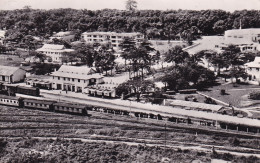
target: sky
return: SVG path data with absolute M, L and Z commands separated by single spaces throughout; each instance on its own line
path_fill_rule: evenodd
M 196 10 L 211 9 L 220 9 L 232 12 L 236 10 L 244 10 L 242 9 L 252 10 L 250 9 L 260 10 L 260 0 L 136 0 L 138 4 L 138 9 L 143 10 L 149 9 L 156 10 L 164 10 L 171 9 L 176 10 L 181 9 L 185 10 L 186 9 Z M 125 10 L 125 4 L 126 0 L 0 0 L 0 10 L 6 10 L 21 9 L 25 6 L 30 6 L 34 9 L 50 9 L 65 8 L 84 9 L 95 10 L 108 8 L 111 9 L 116 9 Z

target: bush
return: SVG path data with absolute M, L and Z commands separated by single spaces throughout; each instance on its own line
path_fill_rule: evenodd
M 260 100 L 260 92 L 252 92 L 250 93 L 248 98 L 251 99 L 256 100 Z
M 225 93 L 225 89 L 221 89 L 220 92 L 221 95 L 225 95 L 226 91 Z

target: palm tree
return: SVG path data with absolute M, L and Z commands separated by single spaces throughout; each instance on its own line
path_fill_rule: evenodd
M 174 48 L 170 49 L 169 50 L 169 51 L 165 53 L 165 61 L 169 63 L 171 62 L 177 64 L 175 65 L 183 64 L 185 60 L 189 58 L 189 54 L 185 51 L 183 51 L 181 46 L 175 46 Z

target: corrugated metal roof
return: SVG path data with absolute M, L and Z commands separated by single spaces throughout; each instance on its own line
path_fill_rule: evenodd
M 50 75 L 54 76 L 65 77 L 70 78 L 81 79 L 86 80 L 94 78 L 96 79 L 99 78 L 103 78 L 103 76 L 99 74 L 85 75 L 87 74 L 82 75 L 84 74 L 78 74 L 68 73 L 56 71 L 57 72 L 54 72 Z
M 189 107 L 193 108 L 208 109 L 206 110 L 218 111 L 222 108 L 224 107 L 220 105 L 215 105 L 202 103 L 196 102 L 187 101 L 179 100 L 173 100 L 170 105 L 177 106 Z
M 0 64 L 0 75 L 3 76 L 10 76 L 16 72 L 16 71 L 20 69 L 19 67 L 15 67 L 5 66 L 1 66 Z
M 48 44 L 44 44 L 42 48 L 40 49 L 44 49 L 55 50 L 60 50 L 65 49 L 64 45 Z
M 59 68 L 58 72 L 70 73 L 75 74 L 87 75 L 95 73 L 95 69 L 91 67 L 85 66 L 75 66 L 63 65 Z
M 17 100 L 20 98 L 18 97 L 12 96 L 0 95 L 1 100 L 2 99 L 6 99 Z
M 85 107 L 85 105 L 73 103 L 74 104 L 70 103 L 58 102 L 59 103 L 54 103 L 54 106 L 62 106 L 66 107 L 75 108 L 84 109 Z
M 54 103 L 56 101 L 39 100 L 35 99 L 24 99 L 24 103 L 25 102 L 37 103 L 50 105 Z

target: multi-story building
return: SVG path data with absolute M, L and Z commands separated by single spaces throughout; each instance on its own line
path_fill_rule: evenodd
M 144 35 L 140 33 L 125 33 L 107 32 L 84 32 L 81 37 L 81 39 L 85 41 L 87 43 L 102 43 L 100 44 L 107 43 L 111 43 L 111 44 L 115 50 L 119 48 L 119 44 L 122 43 L 123 39 L 127 37 L 132 38 L 137 44 L 141 42 L 144 38 Z
M 232 44 L 236 45 L 240 47 L 241 51 L 255 51 L 260 50 L 259 44 L 260 42 L 260 28 L 250 28 L 248 29 L 237 29 L 229 30 L 225 31 L 224 38 L 224 44 L 229 45 L 227 44 Z
M 35 50 L 42 53 L 51 58 L 52 62 L 61 63 L 63 62 L 65 57 L 64 53 L 70 53 L 74 51 L 73 49 L 66 49 L 64 46 L 64 45 L 47 44 L 46 44 L 44 44 L 42 48 Z
M 24 80 L 26 76 L 26 71 L 18 67 L 4 66 L 0 66 L 0 82 L 3 83 L 12 83 L 19 82 Z
M 56 33 L 51 37 L 50 38 L 51 40 L 55 38 L 66 41 L 71 42 L 75 40 L 75 34 L 71 31 L 68 31 L 64 32 L 60 32 Z
M 93 68 L 90 68 L 86 66 L 76 67 L 78 66 L 72 66 L 62 65 L 59 70 L 54 72 L 51 74 L 52 78 L 52 87 L 53 89 L 70 91 L 77 92 L 82 92 L 83 89 L 88 86 L 98 84 L 103 82 L 103 76 L 97 73 L 96 72 Z

